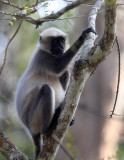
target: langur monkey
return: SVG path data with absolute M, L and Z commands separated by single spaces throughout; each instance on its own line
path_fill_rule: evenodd
M 15 101 L 19 117 L 25 126 L 27 127 L 31 134 L 36 148 L 36 153 L 35 158 L 37 159 L 38 155 L 40 151 L 40 139 L 42 134 L 47 134 L 50 130 L 55 124 L 54 122 L 59 116 L 61 108 L 61 105 L 65 97 L 69 81 L 69 72 L 68 67 L 73 58 L 74 57 L 84 41 L 85 37 L 86 37 L 87 33 L 91 32 L 95 33 L 95 31 L 91 28 L 86 29 L 79 38 L 68 50 L 64 52 L 65 48 L 66 40 L 66 34 L 62 31 L 56 28 L 48 28 L 43 31 L 40 35 L 38 45 L 32 57 L 26 70 L 20 80 L 17 88 Z

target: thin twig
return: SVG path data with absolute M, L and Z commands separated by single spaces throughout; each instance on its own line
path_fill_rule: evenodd
M 122 4 L 120 3 L 115 4 L 118 6 L 123 5 L 124 5 L 122 2 Z
M 3 12 L 5 11 L 0 11 L 0 14 L 12 16 L 14 16 L 14 14 L 13 13 Z
M 110 118 L 110 115 L 108 115 L 103 113 L 99 113 L 98 109 L 93 109 L 96 107 L 94 106 L 95 107 L 91 106 L 93 107 L 87 105 L 83 103 L 82 102 L 81 107 L 79 106 L 82 111 L 88 113 L 88 114 L 92 114 L 92 115 L 97 117 L 101 119 L 101 118 L 107 120 L 111 119 Z M 116 121 L 123 123 L 124 123 L 124 119 L 120 118 L 117 117 L 123 117 L 123 115 L 119 115 L 119 113 L 117 116 L 112 118 L 111 120 Z
M 123 117 L 123 115 L 115 114 L 116 113 L 112 114 L 115 115 L 119 117 Z
M 0 70 L 0 76 L 2 72 L 5 64 L 6 63 L 7 53 L 9 45 L 14 38 L 18 32 L 21 26 L 22 22 L 23 21 L 21 21 L 17 29 L 14 34 L 10 39 L 6 47 L 5 51 L 4 60 Z
M 119 90 L 120 82 L 120 64 L 121 66 L 120 61 L 120 48 L 117 36 L 116 35 L 116 39 L 115 40 L 117 45 L 118 57 L 118 78 L 117 87 L 115 100 L 113 110 L 110 112 L 112 112 L 110 116 L 111 119 L 113 115 L 118 115 L 114 113 L 117 101 L 118 97 Z
M 5 21 L 3 20 L 9 20 L 10 21 L 12 19 L 0 19 L 1 20 Z
M 1 3 L 5 4 L 18 9 L 22 10 L 22 7 L 18 5 L 17 5 L 14 3 L 12 3 L 9 1 L 0 0 Z

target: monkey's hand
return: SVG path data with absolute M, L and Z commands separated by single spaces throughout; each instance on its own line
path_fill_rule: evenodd
M 93 32 L 91 33 L 97 34 L 95 30 L 91 27 L 83 31 L 82 36 L 85 37 L 86 37 L 88 33 Z

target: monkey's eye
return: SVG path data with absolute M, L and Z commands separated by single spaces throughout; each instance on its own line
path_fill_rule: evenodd
M 63 37 L 62 39 L 63 43 L 65 40 Z
M 61 42 L 64 43 L 65 41 L 64 37 L 63 39 L 62 37 Z

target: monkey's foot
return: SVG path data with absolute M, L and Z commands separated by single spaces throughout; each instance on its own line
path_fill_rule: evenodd
M 75 118 L 73 117 L 71 122 L 70 125 L 71 127 L 75 122 Z

